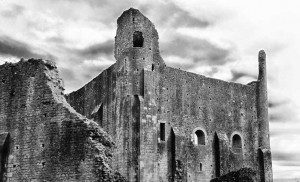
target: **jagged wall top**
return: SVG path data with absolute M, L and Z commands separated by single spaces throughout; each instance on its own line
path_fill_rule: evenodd
M 117 31 L 115 39 L 115 48 L 114 52 L 116 60 L 122 60 L 126 54 L 127 56 L 129 51 L 135 52 L 142 53 L 147 57 L 151 59 L 155 63 L 162 63 L 163 61 L 158 59 L 154 60 L 152 59 L 156 53 L 160 57 L 159 51 L 158 38 L 158 33 L 153 23 L 138 10 L 131 8 L 122 13 L 122 15 L 118 18 L 117 23 L 118 24 Z M 141 45 L 135 45 L 135 40 L 140 41 Z

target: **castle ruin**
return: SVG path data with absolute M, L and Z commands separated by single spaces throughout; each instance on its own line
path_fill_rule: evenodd
M 273 182 L 269 132 L 266 63 L 266 56 L 263 50 L 258 54 L 259 71 L 258 80 L 245 85 L 214 79 L 166 66 L 159 52 L 158 34 L 152 22 L 137 10 L 130 8 L 118 18 L 114 54 L 116 62 L 80 89 L 67 95 L 63 94 L 62 81 L 59 77 L 56 67 L 52 62 L 34 59 L 22 60 L 17 64 L 7 63 L 0 66 L 0 180 L 5 181 L 122 181 L 163 182 L 172 181 L 207 182 L 224 178 L 229 174 L 249 171 L 249 181 L 262 182 Z

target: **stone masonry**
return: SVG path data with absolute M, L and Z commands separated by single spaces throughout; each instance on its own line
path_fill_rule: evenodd
M 273 182 L 269 130 L 266 66 L 266 56 L 264 51 L 260 51 L 258 55 L 259 71 L 258 80 L 245 85 L 215 79 L 173 68 L 166 65 L 160 55 L 157 31 L 151 21 L 137 10 L 130 7 L 117 20 L 118 27 L 116 32 L 114 54 L 116 62 L 80 89 L 65 96 L 63 94 L 62 82 L 53 63 L 47 61 L 31 59 L 27 61 L 22 60 L 16 64 L 5 64 L 0 67 L 0 143 L 1 177 L 2 181 L 125 181 L 156 182 L 182 181 L 195 182 L 224 181 L 240 181 Z
M 1 181 L 5 182 L 26 181 L 89 181 L 125 181 L 120 174 L 111 169 L 111 161 L 112 151 L 115 146 L 111 138 L 97 123 L 84 117 L 76 112 L 66 101 L 63 94 L 62 81 L 58 76 L 58 73 L 55 65 L 48 61 L 30 59 L 29 61 L 22 60 L 16 64 L 6 63 L 0 67 L 0 139 Z

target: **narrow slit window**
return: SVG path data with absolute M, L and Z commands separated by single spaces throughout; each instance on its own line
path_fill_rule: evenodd
M 103 113 L 104 115 L 103 110 L 103 105 L 102 103 L 97 113 L 97 115 L 98 123 L 99 123 L 102 128 L 103 126 L 103 121 L 104 123 L 103 118 Z
M 202 163 L 200 163 L 199 166 L 199 171 L 202 171 L 203 170 L 202 166 L 203 168 Z
M 160 123 L 160 139 L 161 141 L 165 141 L 165 123 Z

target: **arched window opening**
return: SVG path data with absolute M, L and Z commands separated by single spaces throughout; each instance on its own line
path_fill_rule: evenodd
M 195 139 L 195 144 L 198 145 L 205 145 L 205 135 L 203 131 L 201 130 L 197 130 L 195 133 L 196 138 Z
M 142 34 L 143 33 L 139 31 L 135 31 L 133 35 L 133 47 L 143 47 L 144 39 Z
M 241 137 L 237 134 L 235 134 L 232 139 L 232 147 L 235 149 L 241 149 L 242 147 L 242 142 Z

